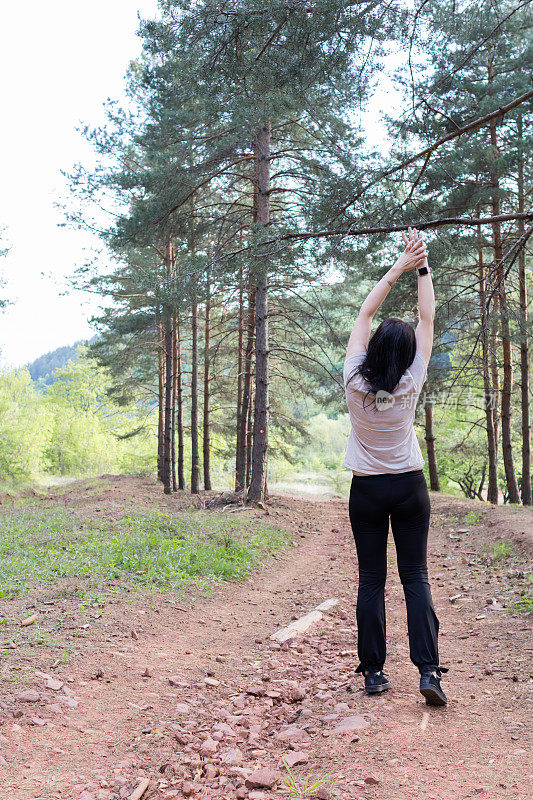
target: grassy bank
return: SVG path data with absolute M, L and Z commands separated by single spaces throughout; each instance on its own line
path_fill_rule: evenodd
M 7 599 L 22 595 L 39 586 L 56 585 L 62 592 L 69 585 L 71 592 L 81 595 L 88 589 L 118 590 L 122 587 L 130 590 L 147 591 L 174 589 L 193 583 L 205 589 L 219 580 L 244 578 L 268 553 L 289 546 L 291 535 L 250 517 L 243 511 L 238 519 L 197 511 L 188 511 L 171 514 L 160 511 L 128 513 L 116 520 L 78 518 L 67 508 L 44 509 L 34 504 L 2 511 L 0 515 L 0 594 Z

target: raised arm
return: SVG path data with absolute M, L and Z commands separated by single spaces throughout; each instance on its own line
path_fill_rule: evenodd
M 418 299 L 419 321 L 415 331 L 417 346 L 417 350 L 428 364 L 431 357 L 434 333 L 435 297 L 431 273 L 428 271 L 426 274 L 418 275 Z M 420 267 L 425 267 L 429 269 L 427 254 Z
M 409 228 L 409 239 L 402 233 L 406 247 L 395 263 L 372 289 L 362 304 L 358 316 L 355 321 L 349 340 L 346 352 L 346 356 L 359 352 L 365 351 L 368 343 L 373 318 L 387 296 L 394 283 L 402 273 L 420 266 L 427 257 L 425 244 L 421 238 L 414 235 L 413 229 Z

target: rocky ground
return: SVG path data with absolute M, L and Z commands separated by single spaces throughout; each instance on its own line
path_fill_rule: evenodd
M 169 595 L 110 597 L 91 603 L 42 595 L 4 603 L 4 654 L 11 667 L 20 667 L 21 679 L 0 686 L 0 800 L 94 800 L 184 798 L 269 800 L 292 797 L 452 800 L 472 797 L 525 799 L 532 795 L 527 753 L 531 753 L 532 649 L 530 613 L 515 610 L 527 584 L 533 516 L 526 509 L 492 508 L 482 503 L 433 494 L 430 540 L 430 580 L 441 627 L 440 662 L 451 669 L 442 682 L 450 701 L 446 708 L 427 707 L 418 690 L 418 672 L 409 661 L 404 604 L 391 540 L 387 594 L 388 670 L 393 688 L 377 698 L 364 695 L 357 668 L 355 610 L 357 563 L 345 500 L 274 496 L 266 510 L 212 512 L 268 516 L 269 521 L 294 532 L 293 547 L 270 558 L 249 580 L 219 584 L 210 597 L 191 589 L 178 599 Z M 117 477 L 103 495 L 75 488 L 63 501 L 86 513 L 116 514 L 133 495 L 138 506 L 186 507 L 191 496 L 163 498 L 155 483 Z M 340 601 L 305 633 L 280 645 L 269 636 L 331 597 Z M 22 649 L 20 621 L 36 614 L 49 636 Z M 72 658 L 58 660 L 54 642 L 72 643 Z M 306 786 L 325 776 L 331 779 L 306 796 Z M 288 789 L 289 769 L 296 787 Z

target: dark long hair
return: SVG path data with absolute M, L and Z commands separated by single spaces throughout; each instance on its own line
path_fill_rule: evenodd
M 397 318 L 390 318 L 383 321 L 369 340 L 365 358 L 356 370 L 368 382 L 372 395 L 381 390 L 392 394 L 397 386 L 403 374 L 413 362 L 416 352 L 416 341 L 414 329 L 411 325 Z

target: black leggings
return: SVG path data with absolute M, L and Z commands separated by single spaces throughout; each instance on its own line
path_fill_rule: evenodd
M 439 668 L 438 641 L 439 622 L 433 606 L 427 571 L 427 543 L 430 515 L 430 501 L 424 472 L 420 469 L 396 474 L 391 473 L 365 476 L 353 476 L 349 501 L 349 515 L 356 545 L 359 568 L 359 584 L 357 601 L 358 653 L 361 670 L 382 670 L 386 656 L 386 629 L 384 591 L 387 569 L 387 542 L 389 526 L 389 516 L 396 549 L 399 574 L 405 595 L 411 660 L 421 672 Z

